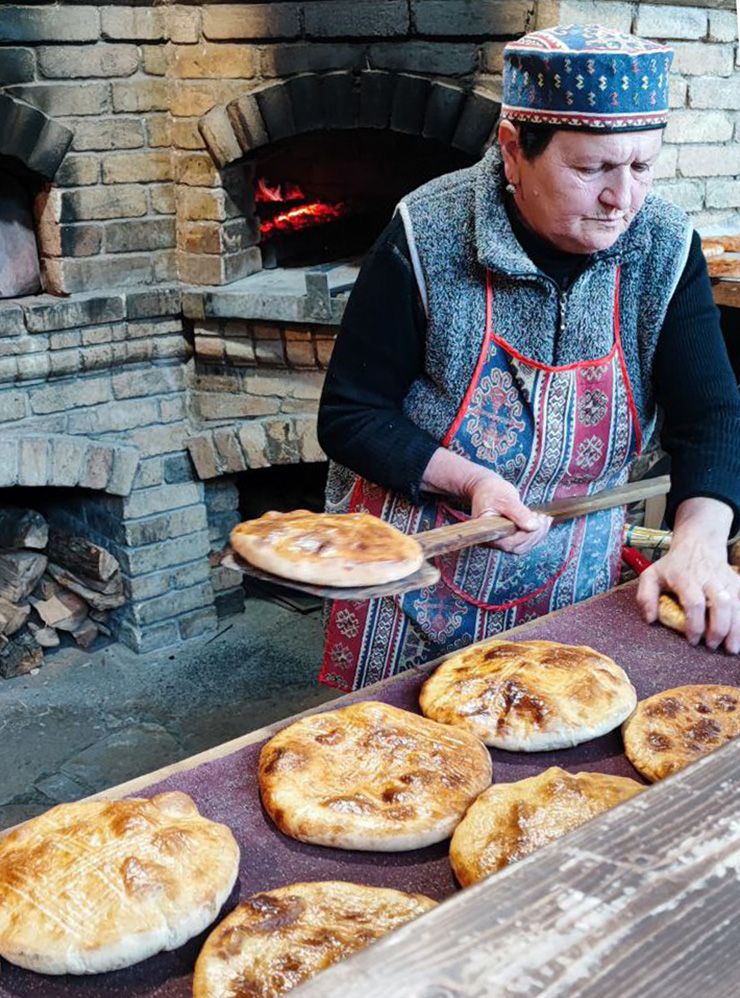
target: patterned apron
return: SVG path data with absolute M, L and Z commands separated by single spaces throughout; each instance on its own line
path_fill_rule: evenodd
M 480 545 L 436 558 L 442 577 L 436 585 L 401 595 L 369 601 L 333 601 L 320 680 L 344 690 L 357 689 L 608 589 L 618 578 L 624 510 L 618 507 L 555 525 L 543 542 L 526 555 L 511 555 Z M 486 283 L 486 328 L 482 348 L 468 391 L 441 445 L 491 469 L 516 486 L 525 505 L 538 505 L 557 499 L 588 494 L 624 483 L 641 445 L 640 429 L 621 347 L 619 331 L 619 266 L 614 270 L 613 344 L 607 356 L 566 366 L 549 366 L 523 356 L 492 330 L 490 274 Z M 368 511 L 407 533 L 415 533 L 467 518 L 444 501 L 431 498 L 420 505 L 358 477 L 350 500 L 350 511 Z

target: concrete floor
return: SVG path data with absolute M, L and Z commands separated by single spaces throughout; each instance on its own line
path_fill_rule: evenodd
M 74 800 L 148 772 L 335 697 L 339 693 L 316 683 L 323 642 L 320 612 L 300 614 L 261 599 L 248 598 L 243 614 L 223 619 L 217 635 L 191 641 L 179 649 L 139 656 L 117 642 L 92 653 L 64 647 L 48 655 L 39 673 L 0 682 L 0 828 L 9 827 L 60 802 Z

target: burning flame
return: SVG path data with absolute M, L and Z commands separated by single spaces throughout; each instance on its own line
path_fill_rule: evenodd
M 271 219 L 263 219 L 260 224 L 260 230 L 263 237 L 275 231 L 294 231 L 335 221 L 349 212 L 349 206 L 344 202 L 322 202 L 318 201 L 296 206 L 278 214 Z M 272 185 L 263 178 L 259 178 L 255 189 L 255 201 L 259 203 L 278 203 L 305 200 L 305 195 L 298 185 L 290 182 Z

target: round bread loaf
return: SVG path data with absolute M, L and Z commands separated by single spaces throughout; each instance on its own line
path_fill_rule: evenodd
M 337 710 L 311 715 L 283 729 L 262 748 L 259 761 L 259 784 L 264 808 L 282 832 L 302 841 L 348 849 L 390 851 L 417 849 L 448 837 L 472 801 L 491 783 L 492 766 L 489 752 L 478 738 L 466 731 L 454 729 L 384 703 L 367 701 Z
M 276 998 L 346 956 L 436 906 L 436 902 L 422 895 L 335 881 L 330 882 L 298 883 L 255 895 L 239 905 L 207 938 L 196 964 L 193 985 L 193 998 L 224 998 L 243 995 Z
M 489 745 L 513 751 L 543 751 L 569 747 L 600 736 L 612 730 L 624 721 L 636 705 L 636 694 L 625 672 L 610 658 L 588 647 L 567 645 L 544 641 L 510 641 L 499 639 L 471 646 L 448 657 L 424 684 L 419 698 L 423 715 L 444 723 L 468 729 Z
M 645 788 L 637 781 L 622 777 L 590 772 L 570 773 L 558 767 L 551 767 L 536 776 L 515 782 L 495 784 L 478 797 L 454 832 L 451 840 L 450 861 L 456 877 L 462 886 L 468 886 L 520 859 L 600 813 L 633 796 Z
M 298 510 L 287 513 L 269 512 L 259 518 L 239 524 L 232 531 L 230 537 L 232 548 L 249 563 L 265 571 L 287 579 L 314 584 L 340 587 L 383 584 L 404 578 L 421 568 L 424 558 L 418 542 L 382 520 L 367 513 L 329 514 Z
M 47 974 L 87 974 L 114 970 L 139 962 L 160 951 L 174 949 L 201 932 L 214 920 L 233 887 L 238 873 L 239 849 L 229 828 L 200 815 L 192 799 L 182 792 L 156 794 L 152 799 L 97 800 L 59 805 L 0 839 L 0 956 L 22 967 Z

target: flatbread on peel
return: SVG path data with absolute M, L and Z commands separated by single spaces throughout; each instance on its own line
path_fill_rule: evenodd
M 740 234 L 733 235 L 726 235 L 714 237 L 711 237 L 711 241 L 718 242 L 722 245 L 726 252 L 740 253 Z
M 268 512 L 259 518 L 239 524 L 230 534 L 231 545 L 238 554 L 251 564 L 265 571 L 288 579 L 320 585 L 341 586 L 375 585 L 399 580 L 418 570 L 425 559 L 418 542 L 380 519 L 366 513 L 332 514 L 296 510 L 288 513 Z
M 701 241 L 702 252 L 707 260 L 723 255 L 726 252 L 725 247 L 722 242 L 717 239 L 707 239 Z
M 255 895 L 239 905 L 207 938 L 196 964 L 193 985 L 193 998 L 230 998 L 237 996 L 276 998 L 346 956 L 436 906 L 436 902 L 422 895 L 337 881 L 294 884 Z
M 337 710 L 310 715 L 283 729 L 262 748 L 259 761 L 259 784 L 264 807 L 282 833 L 305 842 L 348 849 L 386 851 L 418 849 L 448 837 L 474 798 L 492 782 L 491 756 L 478 738 L 466 731 L 454 729 L 384 703 L 365 701 Z
M 600 813 L 646 788 L 633 779 L 591 772 L 569 773 L 558 767 L 551 767 L 536 776 L 515 782 L 495 784 L 478 797 L 453 833 L 450 850 L 450 861 L 457 880 L 465 887 L 474 883 L 533 852 Z
M 229 828 L 201 816 L 189 795 L 170 791 L 148 799 L 100 800 L 57 805 L 0 839 L 0 956 L 22 967 L 47 974 L 88 974 L 114 970 L 134 964 L 160 951 L 175 949 L 205 929 L 215 918 L 232 889 L 238 873 L 239 849 Z
M 711 277 L 718 277 L 722 276 L 733 277 L 740 277 L 740 255 L 723 255 L 718 257 L 709 259 L 707 263 L 708 272 Z
M 567 645 L 544 641 L 510 641 L 498 639 L 471 646 L 447 658 L 424 684 L 419 698 L 423 714 L 443 723 L 467 728 L 489 745 L 513 751 L 543 751 L 569 747 L 598 737 L 614 729 L 631 713 L 637 701 L 636 694 L 625 672 L 610 658 L 588 647 Z
M 660 780 L 676 772 L 740 734 L 740 687 L 711 684 L 700 684 L 669 689 L 639 702 L 633 714 L 623 725 L 623 738 L 627 757 L 638 772 L 650 781 Z

